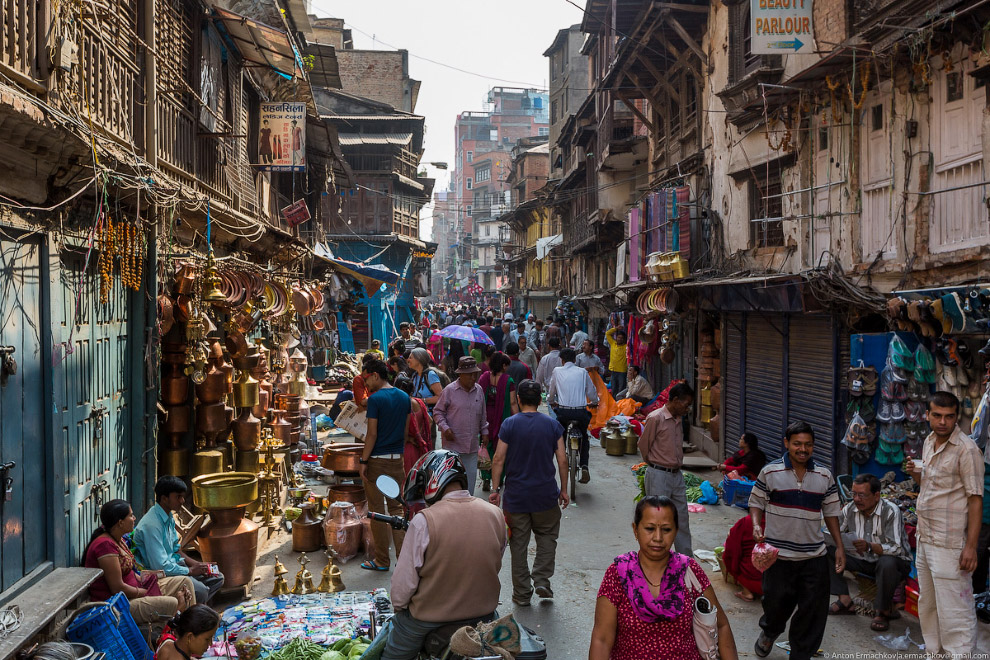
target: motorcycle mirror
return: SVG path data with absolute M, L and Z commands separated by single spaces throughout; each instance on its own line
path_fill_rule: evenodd
M 400 500 L 400 487 L 397 481 L 387 475 L 382 475 L 377 478 L 375 484 L 377 489 L 388 498 L 396 500 Z

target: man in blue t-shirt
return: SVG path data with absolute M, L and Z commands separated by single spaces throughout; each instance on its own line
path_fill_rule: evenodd
M 556 546 L 562 512 L 569 504 L 567 493 L 568 468 L 563 437 L 564 430 L 561 423 L 537 411 L 543 395 L 540 384 L 532 380 L 524 380 L 517 388 L 520 412 L 504 421 L 501 427 L 492 470 L 492 484 L 498 484 L 504 471 L 505 479 L 504 486 L 495 489 L 489 499 L 492 504 L 501 504 L 511 531 L 510 542 L 514 604 L 530 606 L 534 584 L 537 597 L 554 598 L 549 579 L 554 575 Z M 528 548 L 531 534 L 535 536 L 537 549 L 531 575 L 528 563 Z M 554 458 L 560 480 L 559 489 L 555 478 Z
M 377 513 L 385 513 L 387 508 L 388 514 L 401 517 L 403 513 L 401 502 L 389 500 L 376 488 L 375 481 L 380 475 L 388 475 L 402 485 L 404 478 L 403 452 L 408 436 L 408 421 L 411 411 L 411 399 L 403 390 L 392 387 L 388 382 L 388 368 L 385 362 L 376 359 L 365 363 L 362 375 L 370 395 L 367 400 L 367 427 L 360 467 L 369 509 Z M 372 521 L 371 528 L 375 545 L 375 559 L 362 562 L 361 567 L 367 570 L 387 571 L 390 565 L 389 548 L 389 527 L 384 523 Z M 400 554 L 404 533 L 400 530 L 391 530 L 391 539 L 394 544 L 396 557 Z

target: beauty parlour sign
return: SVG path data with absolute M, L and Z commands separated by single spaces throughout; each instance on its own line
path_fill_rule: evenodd
M 811 53 L 815 52 L 813 20 L 813 0 L 751 0 L 751 54 L 776 54 Z

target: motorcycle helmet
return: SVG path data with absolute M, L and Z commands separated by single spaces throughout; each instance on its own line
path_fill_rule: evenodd
M 448 485 L 457 480 L 466 488 L 468 483 L 467 473 L 459 457 L 456 453 L 446 450 L 433 450 L 422 456 L 412 467 L 406 477 L 403 489 L 403 496 L 407 503 L 424 501 L 429 507 L 437 502 Z

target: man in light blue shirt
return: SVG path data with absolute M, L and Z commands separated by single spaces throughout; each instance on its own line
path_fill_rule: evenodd
M 134 531 L 134 542 L 138 561 L 146 569 L 163 571 L 166 577 L 177 576 L 190 576 L 194 585 L 197 603 L 205 604 L 217 593 L 224 583 L 223 575 L 210 576 L 208 564 L 197 561 L 181 551 L 173 514 L 184 505 L 187 491 L 185 482 L 177 476 L 166 475 L 159 478 L 155 486 L 156 505 L 143 516 Z

